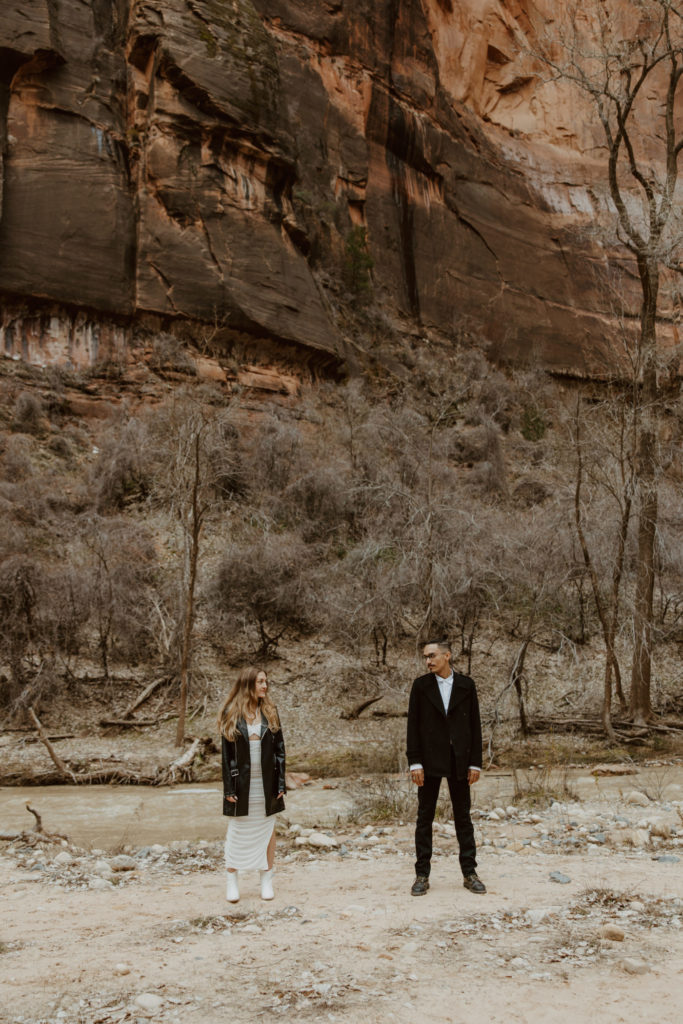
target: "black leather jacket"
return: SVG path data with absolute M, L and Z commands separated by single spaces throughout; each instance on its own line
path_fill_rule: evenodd
M 248 812 L 251 766 L 249 740 L 246 723 L 241 719 L 237 725 L 236 738 L 232 742 L 222 736 L 222 767 L 224 798 L 223 803 L 223 814 L 227 816 L 246 816 Z M 266 815 L 277 813 L 285 809 L 284 799 L 277 795 L 286 792 L 285 771 L 285 747 L 281 728 L 274 734 L 267 726 L 265 716 L 262 716 L 262 724 L 266 726 L 261 741 L 261 763 Z M 237 802 L 228 801 L 229 796 L 237 796 Z

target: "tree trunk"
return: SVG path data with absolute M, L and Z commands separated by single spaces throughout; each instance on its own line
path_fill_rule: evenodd
M 175 746 L 181 746 L 184 740 L 188 687 L 188 679 L 190 667 L 193 624 L 194 618 L 194 600 L 201 528 L 202 524 L 202 514 L 199 505 L 200 467 L 200 434 L 197 433 L 195 441 L 195 471 L 192 495 L 191 512 L 189 569 L 186 596 L 186 610 L 182 646 L 180 672 L 180 690 L 178 710 L 178 719 L 175 742 Z
M 640 349 L 642 364 L 642 417 L 637 458 L 638 538 L 634 617 L 634 648 L 631 679 L 630 712 L 635 724 L 645 725 L 651 717 L 651 704 L 650 700 L 655 553 L 658 505 L 656 473 L 656 410 L 658 395 L 656 359 L 656 315 L 658 288 L 658 272 L 642 257 L 638 262 L 643 292 L 643 303 L 641 309 L 641 326 Z

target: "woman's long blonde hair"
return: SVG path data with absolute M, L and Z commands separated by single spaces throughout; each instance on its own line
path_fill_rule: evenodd
M 218 727 L 221 733 L 230 741 L 235 739 L 237 725 L 240 719 L 246 719 L 247 715 L 251 718 L 259 708 L 265 716 L 268 724 L 268 728 L 273 732 L 277 732 L 280 727 L 277 712 L 268 695 L 261 699 L 256 697 L 256 681 L 260 671 L 250 666 L 242 670 L 233 686 L 229 692 L 218 714 Z

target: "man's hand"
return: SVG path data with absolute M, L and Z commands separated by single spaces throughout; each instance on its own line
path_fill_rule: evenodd
M 410 772 L 412 781 L 419 787 L 423 786 L 424 782 L 424 769 L 415 769 Z
M 480 771 L 474 768 L 470 768 L 468 771 L 468 782 L 470 786 L 477 782 L 480 776 Z

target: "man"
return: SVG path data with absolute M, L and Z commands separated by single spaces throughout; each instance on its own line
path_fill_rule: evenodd
M 486 893 L 486 888 L 476 874 L 476 847 L 470 811 L 470 788 L 479 778 L 482 760 L 482 741 L 480 715 L 475 684 L 470 677 L 453 672 L 451 664 L 452 652 L 447 640 L 437 640 L 426 643 L 423 652 L 428 673 L 414 680 L 410 696 L 407 727 L 407 753 L 411 778 L 418 788 L 418 810 L 415 834 L 416 852 L 416 878 L 411 890 L 411 895 L 422 895 L 428 891 L 432 849 L 432 827 L 441 780 L 445 776 L 449 789 L 459 850 L 459 859 L 466 889 L 474 893 Z

